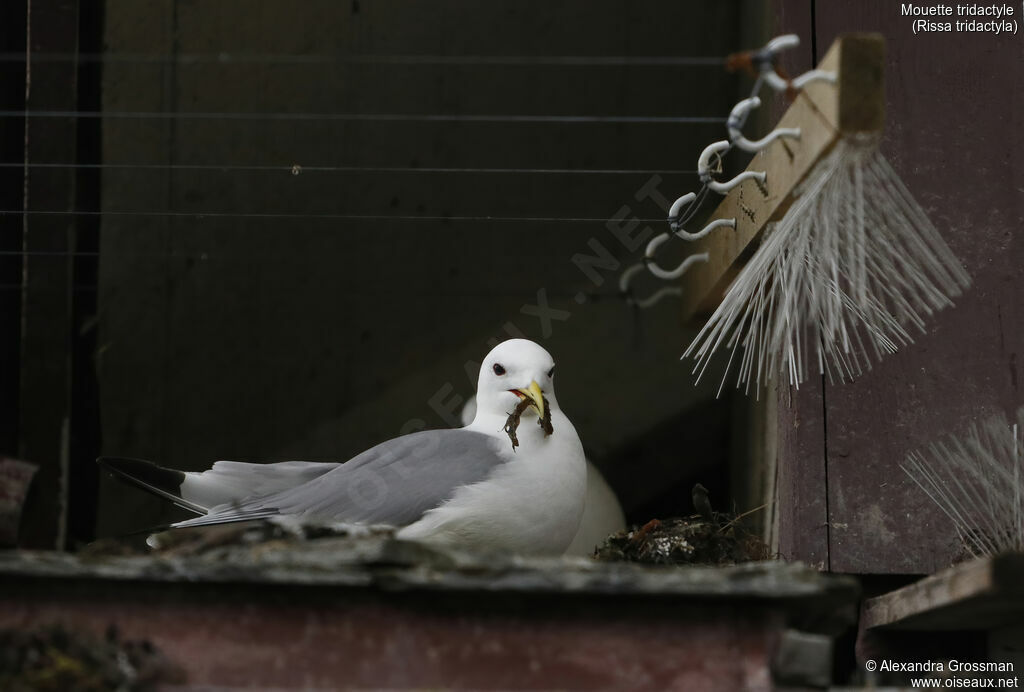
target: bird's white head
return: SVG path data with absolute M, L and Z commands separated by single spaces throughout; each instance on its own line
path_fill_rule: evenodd
M 553 385 L 555 363 L 551 355 L 542 347 L 534 342 L 524 339 L 511 339 L 498 344 L 485 358 L 481 366 L 477 390 L 477 417 L 485 415 L 506 417 L 524 399 L 531 401 L 531 405 L 523 415 L 543 415 L 545 406 L 553 411 L 558 410 Z

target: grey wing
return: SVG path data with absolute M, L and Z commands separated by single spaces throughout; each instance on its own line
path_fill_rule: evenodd
M 174 524 L 179 527 L 224 523 L 280 515 L 291 515 L 324 520 L 358 523 L 375 523 L 403 526 L 416 521 L 427 511 L 450 499 L 456 489 L 486 479 L 507 459 L 498 441 L 487 435 L 462 429 L 424 431 L 393 439 L 375 446 L 329 472 L 302 485 L 240 503 L 214 507 L 209 515 Z
M 185 472 L 180 489 L 181 498 L 208 509 L 223 504 L 244 501 L 251 498 L 285 490 L 308 482 L 340 466 L 336 463 L 292 461 L 272 463 L 252 463 L 221 460 L 214 463 L 211 469 L 201 472 Z

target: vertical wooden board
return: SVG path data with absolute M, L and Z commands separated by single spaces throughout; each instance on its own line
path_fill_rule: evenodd
M 785 559 L 803 561 L 822 569 L 829 567 L 827 494 L 823 410 L 823 393 L 820 380 L 811 379 L 798 389 L 780 385 L 776 390 L 777 438 L 775 481 L 776 489 L 773 525 L 775 532 L 771 545 Z M 812 55 L 813 35 L 811 24 L 811 5 L 805 1 L 777 0 L 772 3 L 773 35 L 795 33 L 801 37 L 802 46 L 785 54 L 781 64 L 791 74 L 797 74 L 813 67 Z M 773 99 L 773 122 L 777 121 L 785 109 L 784 99 Z
M 799 560 L 819 569 L 830 569 L 828 483 L 825 459 L 825 422 L 822 416 L 823 396 L 821 379 L 811 378 L 798 389 L 791 387 L 779 387 L 777 392 L 778 430 L 778 448 L 776 466 L 777 503 L 776 512 L 777 537 L 772 545 L 784 560 Z
M 25 508 L 21 545 L 36 548 L 62 548 L 64 539 L 67 495 L 68 440 L 70 421 L 71 356 L 73 258 L 75 221 L 73 216 L 28 216 L 24 217 L 24 265 L 21 344 L 19 456 L 40 466 Z M 31 3 L 30 53 L 77 53 L 79 3 L 41 0 Z M 75 110 L 77 101 L 77 62 L 34 62 L 26 106 L 27 110 Z M 29 118 L 26 125 L 25 154 L 28 162 L 74 161 L 76 153 L 76 124 L 73 118 Z M 71 169 L 31 169 L 26 183 L 28 210 L 70 211 L 75 205 L 75 175 Z
M 854 4 L 817 3 L 818 46 L 825 46 L 840 32 L 859 30 L 881 31 L 887 38 L 887 131 L 882 149 L 973 278 L 974 284 L 953 308 L 937 313 L 914 343 L 851 384 L 826 388 L 829 498 L 832 570 L 857 573 L 926 573 L 947 565 L 958 550 L 952 525 L 898 467 L 909 452 L 998 412 L 1012 413 L 1024 402 L 1019 375 L 1024 339 L 1024 247 L 1018 231 L 1024 223 L 1021 164 L 1016 157 L 1024 148 L 1020 116 L 1024 109 L 1024 97 L 1016 86 L 1024 76 L 1018 37 L 965 33 L 912 35 L 910 19 L 899 16 L 900 4 L 879 0 Z

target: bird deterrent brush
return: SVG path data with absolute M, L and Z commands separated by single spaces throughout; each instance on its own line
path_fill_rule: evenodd
M 1024 440 L 1024 406 L 1017 411 L 1016 422 L 1012 425 L 1001 415 L 993 417 L 979 425 L 973 424 L 962 437 L 949 436 L 930 445 L 927 450 L 912 452 L 900 467 L 954 524 L 958 537 L 971 556 L 992 556 L 1003 552 L 1024 550 Z
M 924 332 L 927 317 L 949 305 L 971 283 L 968 275 L 878 148 L 877 136 L 852 135 L 842 138 L 794 191 L 795 200 L 782 218 L 767 231 L 765 240 L 731 285 L 719 306 L 683 356 L 694 358 L 701 375 L 718 349 L 742 350 L 737 377 L 738 385 L 760 386 L 780 373 L 794 386 L 806 380 L 812 365 L 832 381 L 852 379 L 871 367 L 871 363 L 913 342 L 913 332 Z
M 694 372 L 700 380 L 718 352 L 730 352 L 722 386 L 735 366 L 737 386 L 751 391 L 779 377 L 798 387 L 814 368 L 834 381 L 855 378 L 878 360 L 913 342 L 913 333 L 924 331 L 927 317 L 947 306 L 971 284 L 969 276 L 879 149 L 884 118 L 884 41 L 878 35 L 850 35 L 839 38 L 817 69 L 790 80 L 779 75 L 778 53 L 799 44 L 796 36 L 777 37 L 761 50 L 729 58 L 731 67 L 746 67 L 758 75 L 752 95 L 735 106 L 726 123 L 730 138 L 707 146 L 697 162 L 702 191 L 681 196 L 669 211 L 670 232 L 654 238 L 647 247 L 643 263 L 655 277 L 665 280 L 683 279 L 684 314 L 690 316 L 720 294 L 709 320 L 682 356 L 695 359 Z M 759 140 L 749 140 L 741 131 L 751 112 L 762 104 L 757 94 L 764 84 L 794 100 L 776 128 Z M 698 249 L 674 270 L 662 270 L 653 257 L 660 246 L 676 238 L 696 243 Z M 717 180 L 723 156 L 735 149 L 758 153 L 745 171 L 725 182 Z M 684 229 L 709 191 L 725 196 L 702 230 L 692 233 Z M 733 264 L 750 257 L 726 290 L 723 286 Z

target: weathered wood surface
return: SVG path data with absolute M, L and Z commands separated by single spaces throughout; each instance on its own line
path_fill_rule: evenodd
M 1024 241 L 1019 230 L 1024 224 L 1021 166 L 1014 153 L 1024 150 L 1024 92 L 1011 86 L 1024 80 L 1018 37 L 963 34 L 914 36 L 906 19 L 898 17 L 898 5 L 878 1 L 851 6 L 834 3 L 818 14 L 819 45 L 837 31 L 878 28 L 887 36 L 887 129 L 882 149 L 973 278 L 973 285 L 951 308 L 935 315 L 913 345 L 889 358 L 852 385 L 826 388 L 830 524 L 832 528 L 831 568 L 845 572 L 924 573 L 945 567 L 959 550 L 951 524 L 897 466 L 907 453 L 996 412 L 1011 414 L 1024 402 L 1020 374 L 1024 335 Z
M 899 16 L 899 3 L 878 2 L 816 4 L 815 44 L 822 50 L 842 31 L 880 31 L 886 37 L 886 132 L 882 149 L 973 278 L 974 285 L 957 303 L 929 320 L 926 334 L 915 335 L 916 343 L 888 358 L 853 383 L 823 387 L 826 406 L 803 388 L 793 409 L 780 404 L 780 514 L 791 513 L 792 524 L 780 527 L 780 543 L 794 546 L 789 556 L 822 564 L 836 571 L 859 573 L 929 573 L 948 565 L 959 549 L 952 525 L 898 466 L 907 453 L 996 412 L 1013 413 L 1022 403 L 1020 365 L 1024 336 L 1024 244 L 1017 230 L 1024 225 L 1024 203 L 1019 162 L 1013 156 L 1024 148 L 1020 116 L 1024 109 L 1024 93 L 1011 87 L 1024 77 L 1017 39 L 1013 36 L 912 34 L 910 23 Z M 810 9 L 804 2 L 777 2 L 777 33 L 806 30 Z M 799 445 L 786 444 L 785 430 L 797 431 Z M 815 538 L 825 533 L 825 546 Z
M 81 556 L 65 553 L 22 551 L 0 551 L 0 578 L 107 579 L 122 582 L 134 581 L 279 584 L 284 585 L 371 587 L 392 590 L 535 592 L 571 594 L 630 594 L 701 600 L 734 599 L 777 601 L 781 609 L 799 615 L 802 608 L 821 609 L 822 613 L 840 615 L 857 602 L 860 586 L 850 577 L 822 574 L 804 565 L 772 561 L 718 567 L 700 566 L 669 569 L 631 563 L 599 562 L 584 558 L 548 558 L 462 553 L 394 539 L 384 534 L 298 540 L 276 539 L 246 545 L 239 539 L 192 550 L 169 550 L 154 555 L 110 556 L 93 553 Z
M 870 630 L 876 628 L 937 631 L 942 630 L 988 630 L 1004 625 L 1019 623 L 1024 616 L 1024 554 L 1005 554 L 1000 556 L 980 558 L 959 564 L 904 587 L 877 597 L 867 599 L 862 606 L 862 629 Z
M 798 389 L 780 385 L 767 395 L 775 397 L 777 416 L 777 445 L 772 472 L 775 491 L 771 529 L 771 546 L 785 559 L 802 560 L 821 569 L 828 569 L 829 535 L 827 503 L 825 453 L 822 389 L 820 380 L 808 380 Z M 799 74 L 813 67 L 813 31 L 808 3 L 788 0 L 773 3 L 772 35 L 795 33 L 801 37 L 802 46 L 783 55 L 782 65 L 791 74 Z M 777 121 L 785 111 L 784 100 L 778 99 L 764 107 L 772 110 L 771 122 Z

